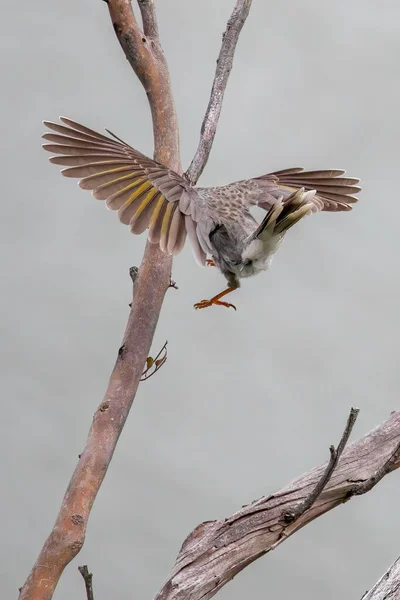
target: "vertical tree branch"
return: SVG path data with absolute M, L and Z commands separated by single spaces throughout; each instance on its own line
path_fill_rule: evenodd
M 217 61 L 217 65 L 209 102 L 201 128 L 201 134 L 199 144 L 194 157 L 186 173 L 186 177 L 191 184 L 195 185 L 203 171 L 208 160 L 218 124 L 222 106 L 225 91 L 230 73 L 232 68 L 234 55 L 237 43 L 240 33 L 250 11 L 252 0 L 237 0 L 236 4 L 223 35 L 223 40 L 220 52 Z
M 165 293 L 169 286 L 172 263 L 172 258 L 163 253 L 158 246 L 147 243 L 142 263 L 135 281 L 135 293 L 123 341 L 103 400 L 95 413 L 86 444 L 71 479 L 54 526 L 42 549 L 32 570 L 20 593 L 20 600 L 50 600 L 64 569 L 80 550 L 84 542 L 87 524 L 92 506 L 112 458 L 116 445 L 132 404 L 150 348 Z M 150 105 L 153 120 L 155 155 L 157 160 L 181 173 L 178 126 L 167 66 L 158 37 L 153 3 L 149 0 L 141 4 L 144 26 L 152 37 L 148 39 L 138 26 L 129 0 L 108 0 L 108 5 L 114 29 L 128 60 L 145 88 Z
M 127 59 L 142 83 L 147 95 L 152 115 L 154 134 L 154 158 L 181 174 L 181 167 L 179 153 L 179 137 L 177 117 L 173 99 L 167 63 L 159 40 L 155 14 L 154 3 L 150 0 L 139 1 L 143 22 L 149 35 L 148 39 L 138 25 L 132 9 L 130 0 L 108 0 L 108 6 L 113 26 L 118 39 Z
M 172 258 L 163 253 L 158 246 L 147 243 L 142 263 L 134 283 L 135 293 L 123 341 L 103 400 L 95 413 L 86 444 L 71 479 L 55 524 L 40 553 L 34 566 L 20 593 L 20 600 L 51 600 L 58 581 L 67 564 L 75 557 L 83 545 L 90 512 L 113 455 L 118 440 L 130 410 L 150 348 L 165 293 L 170 284 Z M 167 64 L 160 44 L 153 0 L 138 0 L 143 24 L 143 32 L 137 23 L 130 0 L 107 0 L 112 24 L 125 55 L 145 89 L 151 109 L 154 135 L 154 158 L 181 174 L 178 125 Z M 218 121 L 223 95 L 232 65 L 233 56 L 239 34 L 250 8 L 251 0 L 238 0 L 224 36 L 210 102 L 202 129 L 202 138 L 188 176 L 193 182 L 197 180 L 208 158 Z
M 138 0 L 139 7 L 141 12 L 143 27 L 143 31 L 146 36 L 154 39 L 158 39 L 159 37 L 157 19 L 156 17 L 154 0 Z

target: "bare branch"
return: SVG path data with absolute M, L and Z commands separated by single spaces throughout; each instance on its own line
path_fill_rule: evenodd
M 362 596 L 362 600 L 397 600 L 400 596 L 400 556 L 391 566 L 388 570 L 373 587 L 371 590 Z
M 133 402 L 149 352 L 165 293 L 169 286 L 172 266 L 172 258 L 160 250 L 158 245 L 147 244 L 142 263 L 137 274 L 132 270 L 135 292 L 123 341 L 103 400 L 95 413 L 86 444 L 66 491 L 56 522 L 37 559 L 28 578 L 20 592 L 20 600 L 51 600 L 58 581 L 66 566 L 77 554 L 83 546 L 88 519 L 94 502 L 111 460 L 117 443 Z M 153 121 L 155 158 L 180 173 L 179 142 L 178 126 L 167 65 L 158 39 L 147 40 L 137 23 L 129 0 L 108 0 L 107 4 L 115 32 L 128 60 L 145 88 L 150 105 Z M 150 8 L 154 17 L 153 5 L 149 1 Z
M 221 111 L 224 95 L 228 80 L 232 67 L 234 55 L 239 36 L 251 8 L 252 0 L 237 0 L 236 4 L 223 35 L 223 39 L 221 49 L 217 61 L 217 65 L 209 102 L 201 128 L 201 132 L 199 144 L 194 157 L 186 173 L 186 177 L 192 185 L 196 184 L 205 167 L 208 160 L 215 135 Z
M 351 408 L 344 432 L 337 449 L 332 444 L 330 447 L 330 459 L 324 472 L 315 487 L 305 499 L 295 507 L 284 511 L 282 517 L 287 522 L 292 522 L 297 519 L 313 506 L 313 505 L 328 483 L 337 465 L 339 459 L 347 443 L 357 418 L 360 409 Z
M 84 542 L 86 528 L 91 509 L 113 455 L 115 447 L 132 405 L 151 344 L 165 293 L 171 281 L 172 258 L 161 251 L 158 245 L 147 243 L 143 260 L 138 273 L 132 271 L 135 291 L 128 323 L 104 399 L 96 411 L 85 448 L 71 479 L 55 524 L 20 594 L 20 600 L 50 600 L 64 568 L 80 550 Z M 144 32 L 139 26 L 134 15 L 130 0 L 106 0 L 113 27 L 125 55 L 145 89 L 151 109 L 154 134 L 154 158 L 181 174 L 178 123 L 171 88 L 168 68 L 159 40 L 153 0 L 139 0 Z M 221 108 L 222 99 L 231 67 L 238 36 L 250 8 L 251 0 L 238 0 L 226 30 L 220 55 L 210 103 L 202 130 L 202 141 L 189 173 L 192 181 L 196 181 L 207 160 Z
M 382 466 L 377 469 L 377 470 L 370 478 L 363 482 L 357 483 L 349 490 L 349 496 L 357 495 L 361 495 L 371 490 L 383 477 L 389 473 L 394 469 L 397 468 L 397 464 L 400 458 L 400 441 L 392 454 Z
M 118 39 L 126 57 L 146 90 L 151 110 L 153 123 L 155 147 L 154 155 L 156 160 L 172 168 L 178 173 L 182 173 L 179 154 L 179 137 L 177 117 L 171 89 L 168 68 L 158 37 L 147 40 L 136 20 L 133 12 L 130 0 L 109 0 L 108 5 L 113 26 Z M 141 9 L 143 14 L 152 14 L 152 18 L 155 18 L 153 2 L 146 1 Z M 160 258 L 165 255 L 159 250 Z M 150 247 L 159 249 L 156 244 Z M 147 28 L 149 19 L 145 18 Z
M 141 12 L 143 27 L 143 29 L 145 36 L 158 40 L 159 38 L 157 19 L 156 17 L 154 0 L 138 0 L 139 7 Z
M 92 581 L 93 577 L 92 573 L 89 572 L 87 565 L 82 566 L 78 567 L 78 569 L 84 579 L 86 592 L 87 600 L 94 600 L 93 586 Z
M 397 451 L 400 441 L 400 412 L 396 412 L 383 424 L 365 436 L 345 448 L 328 482 L 309 508 L 294 521 L 287 524 L 282 518 L 286 506 L 301 505 L 315 490 L 327 470 L 327 465 L 322 465 L 303 475 L 278 492 L 254 502 L 222 520 L 202 523 L 189 535 L 183 544 L 171 574 L 157 596 L 157 600 L 207 600 L 213 596 L 238 573 L 255 560 L 280 544 L 306 524 L 353 497 L 356 481 L 359 494 L 371 489 L 370 485 L 359 487 L 364 483 L 375 481 L 385 465 L 385 473 L 400 467 L 400 457 Z M 356 415 L 352 412 L 340 446 L 344 446 Z

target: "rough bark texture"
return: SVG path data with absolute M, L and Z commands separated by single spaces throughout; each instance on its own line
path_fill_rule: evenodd
M 329 481 L 312 506 L 296 519 L 288 522 L 285 515 L 296 511 L 296 507 L 312 494 L 326 471 L 327 465 L 322 465 L 303 475 L 278 492 L 253 502 L 225 519 L 202 523 L 187 537 L 180 551 L 171 575 L 165 583 L 157 596 L 157 600 L 207 600 L 213 596 L 238 573 L 255 560 L 276 547 L 309 522 L 353 497 L 367 491 L 383 477 L 376 478 L 376 474 L 387 473 L 400 467 L 400 412 L 396 412 L 383 424 L 344 450 Z M 398 586 L 399 567 L 396 568 L 391 586 Z
M 373 587 L 373 588 L 362 597 L 362 600 L 400 600 L 400 558 L 398 558 L 388 570 Z
M 131 310 L 123 341 L 103 400 L 95 413 L 86 444 L 71 479 L 55 524 L 41 551 L 29 576 L 20 593 L 20 600 L 50 600 L 64 568 L 77 554 L 83 545 L 90 511 L 113 455 L 116 445 L 132 404 L 150 348 L 165 293 L 169 286 L 172 260 L 155 245 L 147 244 L 144 256 L 135 284 L 135 291 Z M 153 2 L 150 0 L 139 2 L 147 35 L 138 26 L 129 0 L 109 0 L 108 5 L 114 29 L 128 60 L 145 88 L 151 108 L 154 130 L 155 158 L 180 172 L 178 125 L 166 62 L 158 39 Z

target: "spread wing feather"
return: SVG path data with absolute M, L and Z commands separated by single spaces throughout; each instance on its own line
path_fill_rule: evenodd
M 121 222 L 130 226 L 132 233 L 139 234 L 149 228 L 149 241 L 159 244 L 162 250 L 171 254 L 177 254 L 183 249 L 188 227 L 196 232 L 196 225 L 193 221 L 194 217 L 201 218 L 202 214 L 201 206 L 194 208 L 196 201 L 202 204 L 196 193 L 178 174 L 137 151 L 121 140 L 110 138 L 64 117 L 60 117 L 62 124 L 45 121 L 44 124 L 52 131 L 43 135 L 47 143 L 43 144 L 44 149 L 57 155 L 50 158 L 50 162 L 66 167 L 61 172 L 65 177 L 78 178 L 80 187 L 92 191 L 92 195 L 97 199 L 105 201 L 108 208 L 117 211 Z M 197 260 L 204 264 L 205 258 L 197 236 L 191 236 L 191 240 Z
M 52 131 L 43 135 L 46 142 L 42 148 L 57 155 L 50 158 L 50 162 L 65 167 L 61 172 L 65 177 L 78 178 L 81 189 L 91 190 L 94 198 L 105 201 L 108 208 L 117 211 L 121 222 L 128 225 L 134 234 L 139 234 L 147 229 L 150 242 L 158 244 L 162 250 L 171 254 L 178 254 L 183 247 L 187 234 L 191 242 L 196 259 L 201 264 L 205 264 L 206 255 L 212 252 L 209 234 L 216 223 L 239 218 L 247 213 L 250 206 L 256 204 L 268 211 L 276 204 L 296 196 L 296 190 L 310 191 L 315 190 L 315 194 L 307 194 L 308 203 L 312 206 L 311 211 L 348 211 L 357 200 L 355 194 L 360 190 L 358 178 L 344 177 L 345 172 L 341 170 L 305 171 L 299 167 L 283 170 L 216 188 L 192 188 L 180 175 L 142 154 L 112 134 L 114 139 L 98 133 L 65 117 L 60 117 L 61 123 L 43 122 Z

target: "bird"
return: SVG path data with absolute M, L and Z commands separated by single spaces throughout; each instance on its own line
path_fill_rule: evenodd
M 354 195 L 361 190 L 358 178 L 344 177 L 346 171 L 337 169 L 307 171 L 299 167 L 286 169 L 216 187 L 193 187 L 186 178 L 136 150 L 107 129 L 108 137 L 65 117 L 60 117 L 60 122 L 42 121 L 50 131 L 44 134 L 44 149 L 56 155 L 49 158 L 50 162 L 65 167 L 60 171 L 64 177 L 78 178 L 80 188 L 91 191 L 94 198 L 105 202 L 108 209 L 117 210 L 120 221 L 129 226 L 132 234 L 140 234 L 148 229 L 148 240 L 170 255 L 177 255 L 182 250 L 187 236 L 190 241 L 195 259 L 199 264 L 217 267 L 227 280 L 227 287 L 221 292 L 194 305 L 197 310 L 212 306 L 237 307 L 222 299 L 240 286 L 240 280 L 267 270 L 287 231 L 307 215 L 321 211 L 337 212 L 350 210 L 358 198 Z M 265 217 L 258 224 L 251 211 L 256 205 L 265 211 Z

